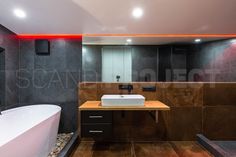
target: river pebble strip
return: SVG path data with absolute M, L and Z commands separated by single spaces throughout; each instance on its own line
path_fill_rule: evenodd
M 55 147 L 54 147 L 52 152 L 47 156 L 49 157 L 57 157 L 58 155 L 65 146 L 69 141 L 73 135 L 73 133 L 69 133 L 65 134 L 67 133 L 61 133 L 63 134 L 58 134 L 57 139 L 57 141 Z

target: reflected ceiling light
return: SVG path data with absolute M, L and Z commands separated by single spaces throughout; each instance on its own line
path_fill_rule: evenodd
M 132 39 L 127 39 L 126 41 L 129 43 L 133 42 L 132 41 Z
M 140 8 L 134 8 L 132 12 L 133 17 L 138 18 L 142 17 L 143 13 L 143 10 Z
M 201 42 L 201 39 L 197 38 L 199 39 L 195 39 L 194 42 L 197 43 Z
M 82 52 L 86 52 L 88 50 L 84 47 L 82 47 Z
M 19 18 L 25 18 L 26 17 L 26 13 L 21 9 L 14 9 L 14 11 L 13 11 L 15 16 L 17 16 Z
M 236 43 L 236 39 L 232 39 L 231 42 L 232 43 Z

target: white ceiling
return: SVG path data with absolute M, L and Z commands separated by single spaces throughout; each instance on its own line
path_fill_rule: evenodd
M 0 15 L 0 23 L 18 34 L 102 34 L 116 33 L 119 34 L 202 34 L 236 34 L 236 14 L 235 10 L 236 6 L 236 0 L 1 0 L 0 3 L 1 8 Z M 13 8 L 22 8 L 27 14 L 27 18 L 23 19 L 19 19 L 13 15 Z M 136 7 L 141 7 L 144 11 L 143 17 L 139 19 L 134 19 L 132 16 L 132 9 Z
M 186 38 L 180 37 L 176 38 L 178 37 L 83 37 L 83 44 L 86 45 L 125 45 L 128 43 L 128 45 L 159 45 L 170 44 L 189 43 L 196 43 L 193 41 L 197 38 L 190 37 Z M 215 38 L 200 38 L 202 43 L 203 42 L 212 41 L 225 39 L 227 38 L 217 38 L 213 37 Z M 127 39 L 131 39 L 132 41 L 133 42 L 129 43 L 126 41 Z

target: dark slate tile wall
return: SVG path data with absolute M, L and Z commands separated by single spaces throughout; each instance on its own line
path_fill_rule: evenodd
M 0 47 L 0 108 L 2 105 L 2 107 L 4 106 L 5 98 L 5 49 L 4 49 Z
M 196 44 L 196 49 L 195 53 L 193 53 L 191 58 L 193 69 L 200 69 L 201 72 L 198 75 L 194 81 L 215 82 L 234 82 L 236 79 L 236 41 L 235 43 L 233 39 L 229 39 L 225 40 L 222 40 L 213 42 L 209 42 L 197 45 Z
M 156 46 L 132 46 L 132 81 L 137 82 L 156 82 L 158 78 L 157 77 L 157 69 L 158 65 L 157 58 L 158 47 Z
M 82 51 L 83 57 L 82 63 L 83 65 L 83 81 L 94 82 L 101 82 L 102 68 L 102 46 L 88 46 L 84 45 L 83 48 L 83 53 Z
M 18 63 L 19 54 L 18 49 L 19 51 L 19 41 L 16 35 L 16 34 L 4 27 L 5 26 L 0 25 L 0 46 L 5 50 L 0 54 L 1 60 L 0 58 L 1 64 L 1 68 L 0 85 L 1 101 L 1 105 L 7 107 L 14 105 L 18 103 L 18 96 L 17 77 L 17 71 L 19 67 L 19 61 Z
M 30 104 L 39 104 L 43 103 L 58 104 L 62 107 L 62 115 L 60 127 L 60 132 L 69 132 L 76 131 L 77 127 L 77 115 L 78 97 L 77 90 L 78 92 L 77 84 L 81 81 L 82 59 L 82 43 L 81 39 L 50 39 L 50 55 L 36 55 L 35 50 L 34 43 L 34 39 L 20 39 L 20 59 L 19 97 L 19 101 L 21 105 Z
M 167 81 L 168 82 L 172 80 L 172 76 L 170 75 L 166 75 L 170 73 L 171 67 L 171 56 L 172 48 L 169 46 L 161 46 L 160 48 L 159 46 L 158 59 L 159 59 L 158 62 L 159 66 L 158 67 L 158 81 L 163 81 L 163 82 Z

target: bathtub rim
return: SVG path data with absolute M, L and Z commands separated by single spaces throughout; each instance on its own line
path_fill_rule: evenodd
M 51 116 L 46 116 L 48 117 L 42 118 L 42 120 L 40 122 L 35 125 L 28 127 L 25 131 L 17 133 L 16 135 L 10 138 L 6 142 L 2 143 L 0 143 L 0 148 L 7 144 L 13 140 L 27 132 L 29 130 L 30 130 L 39 125 L 45 121 L 49 119 L 57 114 L 60 114 L 61 117 L 61 112 L 62 108 L 58 105 L 52 104 L 34 104 L 36 105 L 32 105 L 22 106 L 10 109 L 3 111 L 2 114 L 11 112 L 15 111 L 19 109 L 30 108 L 30 107 L 43 106 L 48 106 L 52 107 L 52 106 L 57 108 L 58 110 L 52 113 Z M 59 118 L 59 122 L 60 124 L 60 120 Z M 1 118 L 1 114 L 0 116 Z
M 60 104 L 30 104 L 28 105 L 20 106 L 8 109 L 2 111 L 1 113 L 4 114 L 5 113 L 6 115 L 6 113 L 15 111 L 15 110 L 27 108 L 41 106 L 47 106 L 54 107 L 58 109 L 58 112 L 62 110 L 62 108 L 58 105 Z

